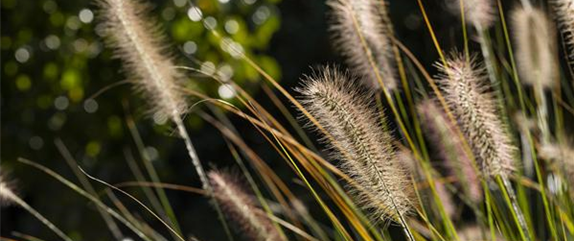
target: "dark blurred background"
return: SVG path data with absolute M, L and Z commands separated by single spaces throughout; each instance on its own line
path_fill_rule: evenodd
M 2 174 L 15 181 L 17 193 L 27 202 L 77 240 L 112 240 L 112 235 L 93 204 L 45 174 L 17 162 L 19 156 L 41 163 L 79 185 L 79 181 L 54 143 L 60 139 L 75 161 L 89 173 L 110 183 L 116 183 L 135 180 L 126 161 L 128 152 L 141 164 L 141 158 L 126 120 L 133 119 L 145 146 L 145 151 L 155 167 L 162 182 L 199 187 L 199 183 L 182 141 L 172 135 L 172 126 L 162 117 L 149 112 L 145 101 L 126 84 L 113 85 L 125 79 L 119 62 L 103 44 L 96 6 L 92 0 L 1 0 L 1 90 L 2 127 L 1 146 Z M 328 33 L 328 8 L 322 0 L 197 0 L 192 3 L 217 23 L 217 29 L 242 45 L 262 67 L 291 91 L 303 74 L 311 73 L 311 67 L 326 64 L 344 65 L 340 56 L 333 50 Z M 168 37 L 166 41 L 180 65 L 190 66 L 210 71 L 223 78 L 231 78 L 251 93 L 277 116 L 281 113 L 274 109 L 260 87 L 264 80 L 242 61 L 221 50 L 219 43 L 189 11 L 192 6 L 187 0 L 152 1 L 152 15 L 160 24 Z M 167 195 L 185 235 L 194 235 L 202 240 L 224 240 L 225 236 L 209 204 L 199 195 L 167 190 Z M 429 69 L 437 54 L 422 20 L 416 1 L 390 0 L 390 12 L 398 36 Z M 209 168 L 233 167 L 235 163 L 220 133 L 208 123 L 191 113 L 185 119 L 201 160 Z M 289 179 L 294 176 L 277 154 L 250 124 L 230 115 L 231 120 L 248 143 L 295 189 L 305 190 Z M 8 237 L 15 231 L 53 240 L 55 236 L 28 213 L 15 206 L 2 207 L 1 236 Z M 460 23 L 457 17 L 446 13 L 440 1 L 423 1 L 444 48 L 458 47 Z M 188 85 L 214 97 L 228 98 L 229 94 L 215 81 L 191 73 Z M 167 236 L 164 228 L 130 200 L 120 196 L 127 206 Z M 144 197 L 138 188 L 125 188 L 139 197 Z M 100 184 L 92 183 L 98 191 L 105 189 Z M 106 90 L 92 99 L 93 95 L 108 87 L 114 87 Z M 126 236 L 133 236 L 128 230 Z

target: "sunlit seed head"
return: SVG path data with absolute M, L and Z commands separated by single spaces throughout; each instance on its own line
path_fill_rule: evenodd
M 240 185 L 238 179 L 229 173 L 221 171 L 212 171 L 208 173 L 210 182 L 213 187 L 213 196 L 217 203 L 221 208 L 225 215 L 233 220 L 236 226 L 241 230 L 243 235 L 250 240 L 261 241 L 277 241 L 284 240 L 265 212 L 254 204 L 254 197 L 244 191 Z
M 513 38 L 515 43 L 515 52 L 520 78 L 525 84 L 547 88 L 551 87 L 557 83 L 558 74 L 556 36 L 553 24 L 542 10 L 538 9 L 525 9 L 521 7 L 517 7 L 511 12 L 513 34 Z
M 162 38 L 155 23 L 147 19 L 146 15 L 149 11 L 149 7 L 138 0 L 100 0 L 99 5 L 102 13 L 101 18 L 104 25 L 104 32 L 110 45 L 115 51 L 116 56 L 123 60 L 123 66 L 127 70 L 129 79 L 133 81 L 138 90 L 142 90 L 148 99 L 152 109 L 150 113 L 161 111 L 172 118 L 179 118 L 188 108 L 183 94 L 181 90 L 183 77 L 166 51 L 162 43 Z
M 380 116 L 372 109 L 371 94 L 363 92 L 353 85 L 352 80 L 345 74 L 332 67 L 325 67 L 314 74 L 303 79 L 303 85 L 297 90 L 302 94 L 300 101 L 327 133 L 317 129 L 324 137 L 323 139 L 331 152 L 331 158 L 341 161 L 340 168 L 355 181 L 357 185 L 349 185 L 348 190 L 356 199 L 360 207 L 371 211 L 369 215 L 375 220 L 397 220 L 400 216 L 409 214 L 412 209 L 412 188 L 408 172 L 401 163 L 394 158 L 394 149 L 391 135 L 382 129 Z
M 461 3 L 463 3 L 462 7 L 464 10 L 464 16 L 465 20 L 468 24 L 473 25 L 481 30 L 489 28 L 493 23 L 496 18 L 495 1 L 491 0 L 447 0 L 447 6 L 451 12 L 457 15 L 461 15 Z
M 515 152 L 517 148 L 513 145 L 508 131 L 500 118 L 494 98 L 495 96 L 489 92 L 483 67 L 477 63 L 473 56 L 468 62 L 464 55 L 454 54 L 446 61 L 446 66 L 441 63 L 437 64 L 441 72 L 439 82 L 447 102 L 463 134 L 471 148 L 478 165 L 483 175 L 487 177 L 504 176 L 508 176 L 515 167 Z
M 391 90 L 397 88 L 397 82 L 394 64 L 395 63 L 391 40 L 393 33 L 392 25 L 388 16 L 386 2 L 375 0 L 331 0 L 326 3 L 332 8 L 331 24 L 330 28 L 334 41 L 335 48 L 345 57 L 347 62 L 354 72 L 362 77 L 362 84 L 374 90 L 381 89 L 381 81 L 387 90 Z

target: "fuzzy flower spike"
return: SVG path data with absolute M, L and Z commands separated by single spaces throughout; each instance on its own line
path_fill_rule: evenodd
M 476 161 L 480 169 L 484 176 L 493 178 L 499 175 L 506 178 L 514 168 L 514 157 L 516 148 L 512 143 L 511 139 L 497 112 L 494 96 L 488 92 L 489 87 L 486 84 L 486 79 L 484 73 L 484 68 L 479 66 L 473 57 L 469 63 L 463 55 L 454 54 L 447 61 L 447 66 L 440 64 L 436 64 L 442 72 L 438 81 L 443 91 L 445 98 L 458 122 L 461 130 L 472 150 Z
M 329 147 L 332 159 L 340 160 L 340 168 L 355 181 L 360 188 L 351 187 L 350 192 L 355 196 L 360 207 L 369 210 L 373 219 L 392 220 L 397 221 L 412 210 L 412 189 L 407 171 L 394 157 L 394 149 L 391 143 L 392 139 L 389 133 L 385 132 L 380 124 L 379 116 L 371 109 L 370 95 L 360 92 L 352 84 L 346 75 L 331 67 L 326 67 L 318 73 L 305 77 L 303 86 L 298 90 L 302 95 L 300 100 L 306 108 L 329 134 L 323 139 Z
M 554 27 L 546 15 L 542 10 L 534 8 L 526 8 L 518 7 L 511 12 L 514 41 L 516 45 L 517 64 L 521 79 L 525 84 L 533 86 L 536 88 L 549 88 L 556 84 L 558 76 L 557 61 L 556 35 Z
M 388 90 L 394 90 L 397 86 L 397 81 L 394 66 L 394 60 L 391 40 L 392 32 L 392 25 L 388 17 L 387 8 L 385 1 L 373 0 L 329 0 L 327 4 L 332 8 L 332 14 L 331 31 L 333 36 L 335 47 L 340 51 L 354 71 L 363 77 L 363 84 L 372 89 L 380 89 L 381 86 L 378 79 L 380 78 Z
M 121 59 L 129 77 L 138 89 L 141 89 L 148 98 L 153 111 L 170 118 L 177 127 L 178 134 L 183 138 L 191 160 L 202 183 L 203 188 L 210 192 L 210 187 L 204 170 L 182 120 L 182 116 L 188 108 L 183 93 L 181 92 L 183 75 L 177 69 L 173 61 L 165 51 L 161 34 L 156 24 L 146 18 L 149 8 L 146 4 L 138 0 L 99 0 L 102 21 L 110 45 L 114 48 L 116 56 Z
M 178 90 L 181 86 L 182 74 L 176 69 L 173 61 L 165 51 L 162 37 L 156 24 L 146 19 L 145 15 L 149 12 L 149 6 L 137 0 L 100 0 L 103 21 L 110 45 L 114 47 L 116 57 L 122 60 L 129 77 L 138 89 L 143 91 L 152 101 L 150 101 L 154 111 L 158 111 L 168 117 L 181 116 L 186 109 L 186 104 L 182 93 Z
M 447 0 L 447 7 L 453 14 L 460 15 L 461 11 L 461 2 L 464 10 L 465 21 L 469 24 L 474 26 L 478 29 L 488 29 L 493 23 L 496 17 L 496 12 L 494 6 L 493 0 Z
M 225 172 L 215 171 L 211 171 L 208 175 L 213 188 L 214 197 L 223 210 L 226 215 L 233 219 L 242 232 L 249 240 L 266 241 L 280 241 L 284 240 L 265 212 L 254 204 L 252 197 L 243 191 L 241 187 L 237 183 L 239 182 L 233 176 Z

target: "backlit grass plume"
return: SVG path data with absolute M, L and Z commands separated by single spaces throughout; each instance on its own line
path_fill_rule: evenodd
M 412 189 L 407 172 L 400 162 L 395 159 L 394 149 L 391 143 L 392 139 L 389 133 L 383 131 L 379 117 L 371 108 L 370 100 L 372 96 L 356 89 L 346 75 L 331 67 L 326 67 L 319 72 L 303 79 L 303 87 L 297 90 L 302 94 L 301 101 L 307 109 L 330 135 L 324 138 L 332 154 L 332 159 L 341 160 L 340 168 L 358 184 L 361 188 L 350 188 L 360 206 L 369 211 L 373 218 L 385 220 L 389 219 L 397 220 L 411 211 Z
M 14 191 L 14 187 L 5 178 L 1 173 L 0 176 L 0 204 L 2 205 L 15 204 L 22 208 L 31 214 L 40 221 L 47 227 L 51 230 L 64 241 L 71 241 L 73 240 L 69 237 L 62 231 L 51 222 L 32 207 L 17 195 Z
M 104 23 L 109 42 L 114 47 L 116 56 L 122 60 L 129 79 L 152 100 L 148 102 L 154 107 L 154 111 L 158 111 L 168 117 L 181 115 L 186 109 L 186 103 L 182 93 L 178 90 L 181 86 L 182 74 L 176 69 L 173 61 L 165 51 L 163 40 L 157 25 L 146 18 L 149 6 L 139 0 L 99 0 L 102 10 Z
M 427 132 L 431 145 L 435 148 L 451 174 L 456 176 L 467 196 L 476 203 L 482 200 L 482 189 L 479 177 L 473 165 L 471 157 L 472 153 L 467 153 L 455 127 L 444 111 L 437 106 L 432 100 L 425 100 L 418 105 L 418 110 L 421 117 L 423 126 Z
M 552 5 L 561 31 L 563 35 L 564 40 L 568 47 L 568 53 L 570 58 L 574 57 L 574 0 L 552 0 Z
M 444 93 L 444 96 L 458 122 L 460 128 L 473 151 L 475 159 L 482 173 L 487 177 L 494 177 L 499 175 L 506 178 L 514 168 L 514 153 L 516 149 L 513 145 L 510 137 L 497 112 L 494 97 L 488 90 L 484 73 L 484 68 L 478 65 L 473 57 L 469 62 L 464 56 L 454 55 L 447 60 L 447 65 L 437 64 L 442 72 L 438 81 Z
M 374 89 L 380 89 L 379 77 L 388 90 L 396 89 L 397 85 L 391 39 L 392 31 L 392 25 L 388 17 L 387 8 L 385 1 L 373 0 L 329 0 L 328 5 L 332 8 L 331 25 L 331 29 L 334 40 L 335 47 L 346 57 L 347 62 L 352 68 L 355 73 L 363 77 L 363 84 Z
M 518 7 L 511 12 L 512 19 L 513 35 L 516 48 L 514 52 L 516 53 L 519 73 L 522 81 L 526 84 L 538 87 L 548 88 L 555 84 L 558 76 L 557 65 L 557 50 L 555 42 L 556 41 L 554 28 L 551 22 L 543 11 L 535 8 L 526 8 Z
M 187 105 L 181 92 L 182 86 L 182 75 L 175 67 L 173 60 L 165 53 L 161 35 L 157 26 L 146 18 L 148 11 L 148 6 L 138 0 L 100 0 L 99 3 L 102 10 L 102 21 L 105 26 L 107 37 L 117 56 L 123 61 L 124 67 L 128 71 L 128 76 L 138 88 L 143 90 L 144 94 L 148 96 L 148 102 L 153 106 L 155 111 L 169 117 L 176 124 L 178 133 L 184 140 L 190 157 L 202 183 L 203 188 L 209 191 L 209 185 L 205 173 L 190 139 L 181 117 L 187 109 Z
M 238 180 L 228 173 L 217 171 L 209 171 L 208 176 L 213 188 L 213 194 L 215 199 L 223 210 L 225 215 L 234 220 L 236 225 L 242 230 L 243 235 L 250 240 L 269 241 L 285 240 L 280 234 L 267 215 L 264 211 L 256 206 L 251 195 L 248 195 L 238 184 Z
M 447 5 L 451 12 L 457 15 L 461 15 L 461 3 L 463 3 L 464 15 L 465 20 L 467 23 L 476 27 L 479 29 L 486 29 L 490 27 L 493 23 L 496 15 L 496 9 L 495 11 L 494 1 L 490 0 L 447 0 Z

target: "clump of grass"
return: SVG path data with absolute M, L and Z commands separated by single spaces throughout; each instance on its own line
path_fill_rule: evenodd
M 242 231 L 243 235 L 251 240 L 270 241 L 276 241 L 285 240 L 280 234 L 277 229 L 264 211 L 256 206 L 251 195 L 248 195 L 240 186 L 237 178 L 227 172 L 217 171 L 209 171 L 208 176 L 213 188 L 213 196 L 227 216 L 235 221 L 235 223 Z
M 372 104 L 368 101 L 370 94 L 357 89 L 347 75 L 332 67 L 325 67 L 313 75 L 303 79 L 303 86 L 297 90 L 302 94 L 301 102 L 326 131 L 324 140 L 329 147 L 332 159 L 341 161 L 340 168 L 355 181 L 359 188 L 350 188 L 360 207 L 367 210 L 371 217 L 381 220 L 394 220 L 405 226 L 403 218 L 411 212 L 413 207 L 413 196 L 408 173 L 401 163 L 396 160 L 391 136 L 379 123 L 379 117 L 372 109 Z
M 512 18 L 518 65 L 516 70 L 501 0 L 497 0 L 500 18 L 495 17 L 495 1 L 477 0 L 452 1 L 453 8 L 462 9 L 465 55 L 454 54 L 445 59 L 421 0 L 418 4 L 442 61 L 436 87 L 435 82 L 408 48 L 395 39 L 384 1 L 366 0 L 329 0 L 328 4 L 332 9 L 332 29 L 338 49 L 347 58 L 352 74 L 333 67 L 325 67 L 302 79 L 299 99 L 294 98 L 247 55 L 238 55 L 270 82 L 302 112 L 319 135 L 333 164 L 320 155 L 272 90 L 266 89 L 266 93 L 306 143 L 301 143 L 268 111 L 231 79 L 229 83 L 237 92 L 236 98 L 248 109 L 247 113 L 229 103 L 183 87 L 184 76 L 165 49 L 155 25 L 146 18 L 148 7 L 140 1 L 100 0 L 109 41 L 124 64 L 128 76 L 150 101 L 153 110 L 171 118 L 185 142 L 189 154 L 206 191 L 198 192 L 213 198 L 215 208 L 220 207 L 248 240 L 284 240 L 295 235 L 306 240 L 396 240 L 390 229 L 381 231 L 382 223 L 398 222 L 408 240 L 483 240 L 489 237 L 501 240 L 545 240 L 571 236 L 574 230 L 571 201 L 545 184 L 545 180 L 555 180 L 558 172 L 573 183 L 574 169 L 572 151 L 561 138 L 551 139 L 544 91 L 556 86 L 559 77 L 553 27 L 542 11 L 523 0 L 524 9 L 514 10 Z M 185 94 L 200 97 L 213 113 L 201 112 L 200 116 L 217 127 L 228 141 L 228 147 L 247 178 L 263 208 L 259 207 L 254 197 L 240 186 L 237 178 L 227 172 L 213 171 L 206 175 L 188 135 L 182 119 L 188 106 Z M 294 183 L 303 184 L 305 189 L 296 195 L 275 171 L 276 161 L 272 169 L 249 145 L 227 117 L 218 111 L 218 106 L 252 123 L 295 173 Z M 26 160 L 19 160 L 42 170 L 90 200 L 119 220 L 144 240 L 163 240 L 160 234 L 133 216 L 117 198 L 112 199 L 123 215 L 49 169 Z M 25 208 L 64 239 L 65 235 L 14 194 L 12 187 L 0 178 L 0 198 Z M 572 92 L 565 88 L 565 93 L 553 92 L 557 130 L 564 130 L 561 108 L 571 110 Z M 476 28 L 487 69 L 471 54 L 466 35 L 466 23 Z M 505 123 L 506 113 L 520 113 L 521 156 Z M 393 99 L 388 92 L 397 88 L 393 56 L 400 67 L 403 86 L 416 85 L 416 93 L 404 87 L 404 92 L 393 91 Z M 137 182 L 160 188 L 175 188 L 198 193 L 197 189 L 162 183 L 150 183 L 140 174 Z M 534 87 L 536 105 L 522 95 L 518 72 L 524 84 Z M 477 223 L 469 225 L 466 216 L 454 223 L 456 211 L 464 211 L 471 207 Z M 536 111 L 542 136 L 531 135 L 533 128 L 526 116 Z M 573 12 L 569 1 L 554 0 L 557 15 Z M 537 180 L 530 180 L 532 175 L 521 176 L 520 156 L 525 164 L 532 163 Z M 562 32 L 571 37 L 569 16 L 559 16 Z M 208 30 L 225 46 L 229 40 L 210 26 Z M 95 180 L 137 201 L 135 197 L 116 187 L 89 176 Z M 385 118 L 385 105 L 390 105 L 395 120 Z M 184 240 L 162 217 L 154 215 L 179 238 Z M 314 217 L 319 211 L 328 216 L 330 224 Z M 498 39 L 490 38 L 490 31 L 502 31 L 493 36 L 504 36 L 505 45 Z M 419 75 L 425 78 L 434 92 L 434 98 L 422 82 Z M 436 168 L 436 163 L 446 164 L 448 175 Z M 532 212 L 539 199 L 545 207 Z M 391 133 L 394 123 L 400 127 L 396 135 Z M 501 27 L 493 28 L 495 20 L 501 20 Z M 510 209 L 499 207 L 504 200 Z M 266 188 L 259 189 L 257 177 Z M 538 162 L 537 156 L 549 162 Z M 538 226 L 537 220 L 547 220 Z M 440 108 L 433 98 L 441 102 Z M 561 229 L 554 227 L 559 221 Z M 259 175 L 251 175 L 251 169 Z
M 392 25 L 388 17 L 386 2 L 374 0 L 329 0 L 327 4 L 332 8 L 331 25 L 331 30 L 334 40 L 334 45 L 346 58 L 347 62 L 352 68 L 355 74 L 363 76 L 362 83 L 371 88 L 376 89 L 382 88 L 379 79 L 381 79 L 386 89 L 391 90 L 397 88 L 397 81 L 393 63 L 394 59 L 391 42 Z

